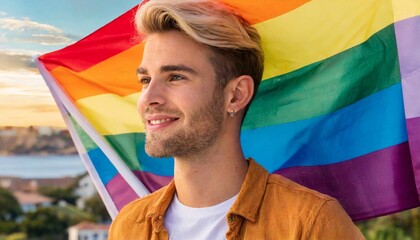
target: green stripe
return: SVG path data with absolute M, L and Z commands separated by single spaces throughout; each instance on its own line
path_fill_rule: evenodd
M 108 142 L 113 148 L 116 152 L 123 160 L 126 165 L 132 170 L 141 170 L 141 168 L 138 159 L 138 152 L 143 151 L 144 145 L 139 143 L 144 143 L 144 134 L 136 133 L 128 133 L 126 134 L 110 135 L 104 136 Z M 143 149 L 136 149 L 141 148 Z
M 250 108 L 243 125 L 243 129 L 250 129 L 284 123 L 310 118 L 330 113 L 347 106 L 372 94 L 401 81 L 395 37 L 394 26 L 390 25 L 375 34 L 364 43 L 324 60 L 307 66 L 298 70 L 263 81 L 260 86 L 256 97 Z
M 141 170 L 139 163 L 137 159 L 138 147 L 143 148 L 143 144 L 138 143 L 144 143 L 144 134 L 136 133 L 130 133 L 126 134 L 110 135 L 104 136 L 105 139 L 115 151 L 121 158 L 128 167 L 132 170 Z M 98 148 L 98 146 L 80 126 L 74 119 L 70 114 L 70 118 L 74 126 L 81 141 L 87 152 Z
M 104 136 L 105 139 L 115 151 L 121 158 L 128 167 L 132 170 L 141 170 L 137 155 L 140 152 L 144 151 L 143 148 L 145 139 L 144 133 L 127 133 L 129 134 L 108 135 Z M 98 148 L 98 146 L 80 126 L 70 114 L 70 118 L 81 141 L 87 152 Z M 139 152 L 138 148 L 141 148 Z
M 173 176 L 173 158 L 153 158 L 147 155 L 144 148 L 145 137 L 145 133 L 128 133 L 126 134 L 112 135 L 104 136 L 107 140 L 113 147 L 131 170 L 138 170 L 150 172 L 154 173 L 158 173 L 163 176 Z
M 80 126 L 73 117 L 69 113 L 70 119 L 76 131 L 78 136 L 82 143 L 85 148 L 86 152 L 89 152 L 90 150 L 98 148 L 98 147 L 95 143 Z
M 131 170 L 142 170 L 139 163 L 137 154 L 140 152 L 144 152 L 144 143 L 145 139 L 144 133 L 126 133 L 128 134 L 108 135 L 103 136 L 105 139 L 124 162 Z M 69 115 L 71 120 L 80 139 L 87 152 L 98 148 L 98 146 L 80 126 L 71 115 Z

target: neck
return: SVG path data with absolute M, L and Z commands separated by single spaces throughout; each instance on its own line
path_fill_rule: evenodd
M 204 152 L 186 157 L 175 157 L 175 163 L 174 180 L 179 201 L 188 206 L 193 207 L 205 207 L 215 205 L 228 199 L 238 194 L 241 187 L 247 171 L 248 164 L 243 155 L 239 141 L 226 142 L 220 141 L 217 144 Z

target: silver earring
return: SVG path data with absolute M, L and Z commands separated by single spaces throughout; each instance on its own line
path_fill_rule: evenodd
M 229 115 L 232 119 L 235 115 L 235 110 L 233 109 L 232 108 L 229 112 Z

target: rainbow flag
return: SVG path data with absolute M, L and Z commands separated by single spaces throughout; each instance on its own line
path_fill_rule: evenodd
M 354 220 L 370 218 L 419 206 L 420 174 L 420 0 L 324 0 L 256 1 L 222 0 L 238 9 L 260 33 L 266 57 L 264 76 L 256 98 L 243 124 L 241 139 L 246 156 L 253 158 L 272 173 L 281 174 L 299 183 L 337 198 Z M 136 75 L 136 69 L 141 61 L 143 45 L 134 31 L 133 20 L 137 6 L 73 45 L 38 57 L 37 64 L 60 109 L 88 171 L 113 218 L 126 203 L 166 185 L 173 177 L 173 159 L 153 159 L 144 153 L 144 130 L 135 105 L 141 90 Z

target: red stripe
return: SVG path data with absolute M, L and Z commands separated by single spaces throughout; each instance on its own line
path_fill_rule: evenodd
M 60 50 L 43 55 L 39 59 L 45 64 L 46 68 L 50 71 L 58 66 L 63 66 L 78 72 L 82 71 L 91 66 L 96 64 L 133 46 L 140 41 L 139 36 L 135 34 L 135 30 L 133 22 L 137 7 L 137 6 L 130 10 L 101 28 L 74 44 Z
M 43 55 L 39 58 L 50 72 L 57 66 L 62 66 L 77 72 L 82 71 L 100 62 L 132 47 L 141 41 L 141 37 L 135 33 L 134 18 L 138 5 L 127 12 L 78 42 L 60 50 Z M 261 2 L 234 0 L 222 0 L 238 8 L 249 21 L 254 24 L 283 14 L 293 10 L 308 2 L 308 0 L 293 0 L 277 2 L 276 0 L 267 0 L 262 3 Z

